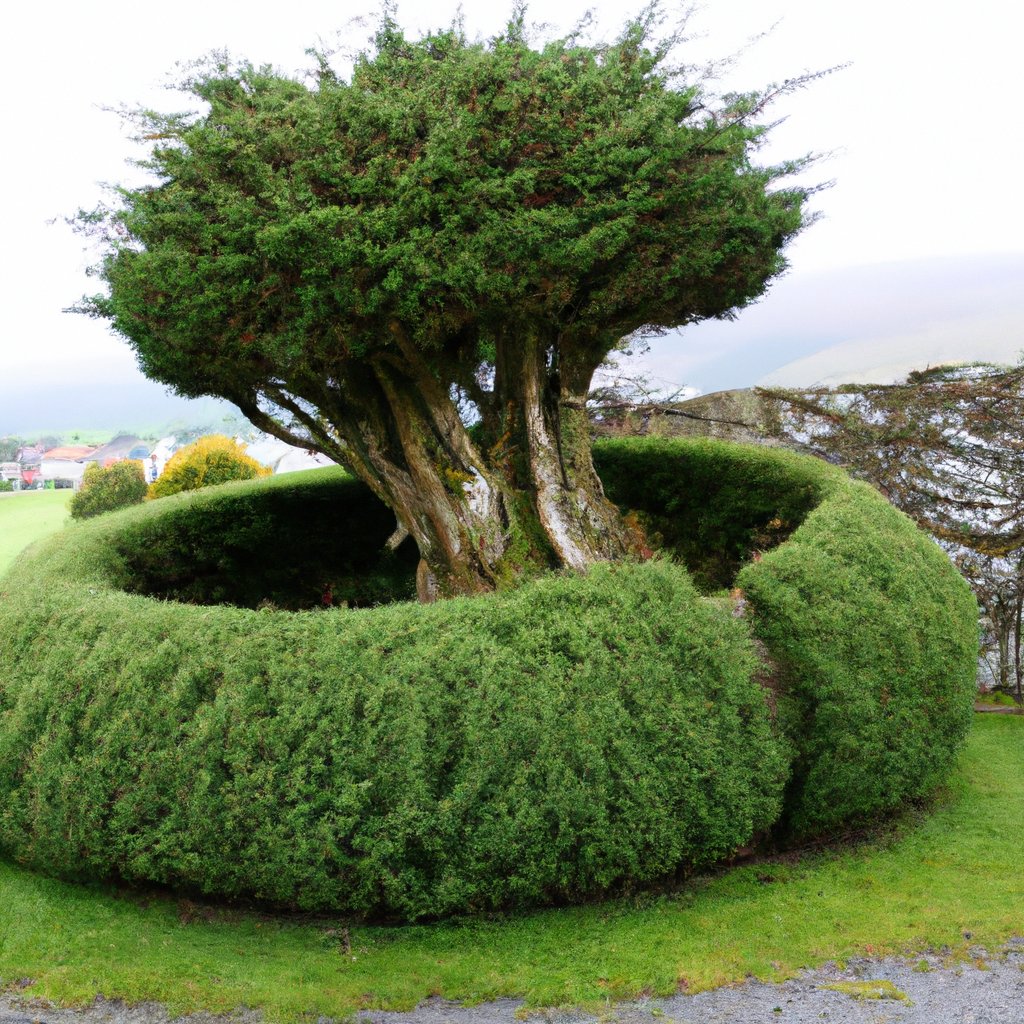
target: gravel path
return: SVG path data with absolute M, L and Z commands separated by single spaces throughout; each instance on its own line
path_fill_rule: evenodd
M 998 954 L 975 949 L 973 963 L 947 965 L 942 957 L 931 955 L 908 961 L 891 959 L 850 961 L 842 971 L 832 964 L 777 985 L 754 982 L 704 993 L 612 1005 L 599 1015 L 535 1010 L 528 1019 L 550 1024 L 768 1024 L 775 1021 L 784 1024 L 955 1024 L 1024 1024 L 1024 939 L 1014 939 Z M 0 993 L 0 1024 L 169 1024 L 171 1019 L 164 1008 L 151 1003 L 128 1008 L 117 1002 L 99 1000 L 84 1010 L 57 1010 L 11 993 Z M 505 999 L 468 1008 L 432 998 L 410 1012 L 365 1011 L 356 1016 L 357 1024 L 520 1024 L 523 1018 L 520 1000 Z M 186 1024 L 224 1024 L 224 1019 L 198 1014 L 178 1019 Z M 237 1024 L 259 1024 L 259 1014 L 246 1012 L 230 1019 Z M 851 985 L 855 994 L 826 987 L 837 983 Z

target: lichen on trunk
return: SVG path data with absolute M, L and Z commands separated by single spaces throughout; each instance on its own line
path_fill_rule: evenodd
M 497 367 L 494 392 L 504 413 L 503 436 L 514 438 L 521 451 L 520 477 L 513 482 L 531 497 L 535 514 L 558 564 L 581 571 L 594 562 L 625 557 L 635 545 L 617 509 L 607 500 L 592 461 L 590 430 L 585 404 L 592 373 L 557 360 L 558 350 L 531 336 L 518 346 L 508 346 L 501 350 L 507 365 Z
M 565 568 L 581 571 L 596 561 L 622 558 L 642 547 L 607 498 L 593 465 L 586 399 L 591 370 L 558 364 L 554 347 L 533 336 L 500 345 L 491 387 L 474 395 L 482 421 L 473 431 L 465 424 L 441 374 L 394 324 L 394 346 L 346 376 L 332 375 L 339 396 L 321 395 L 316 416 L 278 394 L 273 399 L 293 414 L 288 427 L 246 395 L 235 399 L 262 427 L 294 443 L 301 428 L 303 444 L 312 444 L 349 467 L 394 511 L 400 527 L 414 539 L 421 555 L 416 590 L 421 601 L 497 590 L 546 569 Z

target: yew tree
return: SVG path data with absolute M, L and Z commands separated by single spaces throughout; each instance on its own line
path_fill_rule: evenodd
M 347 77 L 335 73 L 324 56 L 308 79 L 212 58 L 181 85 L 202 103 L 193 114 L 136 113 L 152 179 L 141 187 L 116 189 L 116 202 L 80 216 L 79 225 L 100 237 L 105 293 L 86 299 L 85 310 L 106 319 L 134 348 L 144 373 L 187 396 L 216 395 L 235 403 L 253 423 L 284 440 L 317 450 L 350 468 L 388 505 L 420 549 L 420 598 L 490 590 L 538 567 L 585 565 L 629 555 L 639 542 L 604 495 L 591 460 L 586 401 L 594 370 L 627 335 L 734 315 L 784 270 L 783 247 L 806 223 L 806 189 L 783 183 L 804 161 L 759 165 L 755 155 L 769 128 L 761 115 L 774 90 L 715 99 L 671 62 L 672 47 L 652 41 L 652 16 L 638 19 L 613 44 L 585 44 L 576 36 L 532 46 L 517 15 L 501 35 L 486 42 L 469 40 L 459 26 L 412 40 L 388 17 Z

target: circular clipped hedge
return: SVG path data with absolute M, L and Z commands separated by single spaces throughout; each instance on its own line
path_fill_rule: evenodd
M 969 721 L 976 648 L 976 608 L 969 590 L 938 547 L 873 491 L 826 465 L 779 451 L 712 442 L 635 440 L 601 443 L 594 454 L 610 497 L 633 513 L 676 560 L 594 567 L 587 576 L 551 575 L 504 594 L 424 606 L 406 601 L 363 607 L 410 594 L 415 552 L 382 552 L 394 520 L 359 483 L 331 470 L 180 495 L 75 526 L 27 553 L 0 583 L 0 849 L 20 862 L 69 877 L 122 877 L 294 906 L 414 918 L 470 910 L 577 900 L 658 880 L 720 859 L 772 829 L 817 834 L 889 810 L 930 791 L 949 769 Z

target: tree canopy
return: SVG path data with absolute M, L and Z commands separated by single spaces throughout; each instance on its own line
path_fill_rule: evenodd
M 585 44 L 575 35 L 533 47 L 519 12 L 501 35 L 485 42 L 470 40 L 458 26 L 410 40 L 388 16 L 346 80 L 321 56 L 310 80 L 297 80 L 265 67 L 210 58 L 181 83 L 203 106 L 193 114 L 136 113 L 154 181 L 118 191 L 115 204 L 79 216 L 79 225 L 102 239 L 101 277 L 110 289 L 84 304 L 130 342 L 145 373 L 184 394 L 227 397 L 260 427 L 347 464 L 393 508 L 423 556 L 421 596 L 488 589 L 531 565 L 583 566 L 597 558 L 618 557 L 636 544 L 603 496 L 591 462 L 584 404 L 593 372 L 624 335 L 734 315 L 784 269 L 783 247 L 806 223 L 806 189 L 781 184 L 803 161 L 761 166 L 753 158 L 768 129 L 760 116 L 777 89 L 716 100 L 670 65 L 671 46 L 654 42 L 655 15 L 648 11 L 611 44 Z M 464 428 L 465 410 L 481 424 L 473 436 Z

